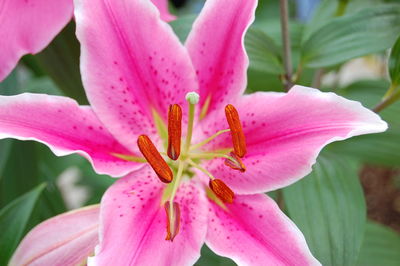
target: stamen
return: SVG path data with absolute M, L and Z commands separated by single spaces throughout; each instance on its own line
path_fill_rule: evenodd
M 229 158 L 225 159 L 224 164 L 228 166 L 235 170 L 239 170 L 241 172 L 245 172 L 246 170 L 246 168 L 241 159 L 235 153 L 231 152 L 230 154 L 231 158 Z M 234 160 L 230 159 L 233 158 Z
M 189 156 L 189 158 L 196 159 L 203 159 L 208 160 L 218 158 L 223 158 L 228 159 L 233 161 L 237 160 L 236 159 L 228 155 L 221 153 L 191 153 Z
M 167 217 L 167 227 L 166 225 L 167 235 L 165 239 L 165 240 L 169 240 L 172 242 L 173 240 L 179 232 L 180 224 L 180 210 L 179 205 L 177 202 L 173 202 L 173 204 L 172 204 L 168 201 L 166 201 L 164 205 Z M 171 211 L 171 205 L 172 207 L 173 211 Z
M 194 150 L 199 148 L 205 145 L 216 138 L 217 137 L 222 134 L 230 131 L 230 129 L 224 129 L 226 130 L 221 130 L 216 133 L 210 137 L 201 142 L 190 147 L 190 150 Z
M 167 153 L 169 157 L 173 160 L 177 160 L 179 158 L 181 145 L 181 134 L 182 114 L 182 110 L 180 106 L 176 104 L 172 105 L 170 105 L 168 115 L 168 146 Z
M 111 153 L 111 155 L 120 159 L 127 161 L 137 162 L 141 163 L 145 163 L 148 161 L 145 158 L 141 157 L 134 156 L 132 155 L 128 155 L 116 153 Z
M 197 164 L 190 159 L 188 159 L 188 163 L 192 166 L 198 169 L 208 176 L 211 180 L 214 180 L 215 178 L 210 172 L 201 166 Z
M 218 179 L 213 179 L 215 180 L 210 180 L 209 185 L 209 186 L 214 193 L 224 202 L 227 203 L 231 203 L 233 202 L 234 194 L 233 192 L 222 180 Z
M 141 152 L 162 182 L 166 183 L 170 183 L 173 179 L 173 175 L 171 170 L 168 165 L 165 161 L 149 138 L 149 137 L 145 135 L 142 135 L 138 137 L 137 143 L 139 148 Z
M 225 107 L 226 120 L 227 119 L 231 132 L 231 134 L 232 138 L 235 154 L 241 158 L 246 154 L 246 148 L 245 137 L 242 128 L 238 113 L 236 109 L 233 105 L 229 104 Z

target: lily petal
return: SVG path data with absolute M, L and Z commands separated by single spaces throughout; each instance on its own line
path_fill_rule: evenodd
M 358 135 L 381 132 L 387 130 L 387 125 L 380 117 L 357 102 L 348 100 L 333 93 L 324 93 L 314 89 L 295 85 L 288 94 L 280 93 L 257 93 L 245 96 L 235 103 L 241 118 L 247 145 L 247 154 L 242 160 L 246 168 L 246 172 L 233 171 L 224 165 L 223 160 L 218 159 L 211 162 L 207 168 L 219 173 L 218 177 L 229 185 L 235 193 L 244 194 L 250 194 L 274 190 L 292 184 L 309 173 L 319 153 L 323 147 L 334 141 L 343 140 Z M 209 132 L 211 127 L 217 131 L 227 125 L 222 111 L 220 115 L 213 115 L 203 123 L 204 132 Z M 226 147 L 232 146 L 229 134 L 225 134 L 212 143 L 207 149 Z
M 179 232 L 172 242 L 165 240 L 167 232 L 166 227 L 167 223 L 165 210 L 161 201 L 165 185 L 160 182 L 150 167 L 145 167 L 119 180 L 109 188 L 103 197 L 101 204 L 101 218 L 100 243 L 95 256 L 90 259 L 90 264 L 98 265 L 192 265 L 200 257 L 200 250 L 205 238 L 207 225 L 207 204 L 204 196 L 193 183 L 185 183 L 181 184 L 174 201 L 178 203 L 180 207 L 181 219 Z
M 247 82 L 246 73 L 249 61 L 244 46 L 244 36 L 247 29 L 254 19 L 254 14 L 257 3 L 257 0 L 207 0 L 200 14 L 194 23 L 187 40 L 186 45 L 195 68 L 200 86 L 200 104 L 202 107 L 210 96 L 210 104 L 208 109 L 208 113 L 216 109 L 222 109 L 221 105 L 227 102 L 230 98 L 238 96 L 244 92 Z
M 46 265 L 79 265 L 86 260 L 89 255 L 93 253 L 94 249 L 98 242 L 98 237 L 99 205 L 94 205 L 65 213 L 54 217 L 38 225 L 30 231 L 22 241 L 15 252 L 9 263 L 10 266 L 27 265 L 33 266 Z
M 142 167 L 142 164 L 124 161 L 111 155 L 112 153 L 129 154 L 129 151 L 116 141 L 94 114 L 90 107 L 85 106 L 81 107 L 73 100 L 67 97 L 51 96 L 43 94 L 33 94 L 27 93 L 14 96 L 0 96 L 0 138 L 15 138 L 21 140 L 35 140 L 45 144 L 58 156 L 62 156 L 77 153 L 85 157 L 91 162 L 97 173 L 115 176 L 120 176 Z
M 232 204 L 226 204 L 227 211 L 214 203 L 210 203 L 212 210 L 209 216 L 209 226 L 206 241 L 207 246 L 217 254 L 223 256 L 230 257 L 239 265 L 320 265 L 320 263 L 313 257 L 301 232 L 291 220 L 285 216 L 274 201 L 267 196 L 258 194 L 260 195 L 242 196 L 237 196 Z
M 151 0 L 156 7 L 157 7 L 160 12 L 161 19 L 168 22 L 176 19 L 176 16 L 173 15 L 169 12 L 168 7 L 168 0 Z
M 194 71 L 188 53 L 173 32 L 170 26 L 160 19 L 159 13 L 153 4 L 148 0 L 121 0 L 117 1 L 105 0 L 75 0 L 75 14 L 77 26 L 77 35 L 81 45 L 81 70 L 83 82 L 91 105 L 101 121 L 105 124 L 112 134 L 126 146 L 137 151 L 137 146 L 134 140 L 141 134 L 155 136 L 156 131 L 152 119 L 152 108 L 157 112 L 166 122 L 169 104 L 179 104 L 185 111 L 187 107 L 185 96 L 187 92 L 197 90 Z
M 0 4 L 0 45 L 1 49 L 0 54 L 0 81 L 6 77 L 16 65 L 19 60 L 23 55 L 31 53 L 37 53 L 46 47 L 55 36 L 56 36 L 72 17 L 73 5 L 72 0 L 36 0 L 32 1 L 24 0 L 2 0 Z

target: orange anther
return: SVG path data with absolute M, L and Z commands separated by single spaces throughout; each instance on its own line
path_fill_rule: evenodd
M 235 153 L 231 152 L 230 155 L 234 160 L 226 158 L 224 163 L 228 166 L 235 170 L 239 170 L 241 172 L 245 172 L 246 170 L 246 168 L 241 159 Z
M 178 159 L 180 154 L 181 140 L 181 134 L 182 114 L 182 110 L 180 106 L 176 104 L 172 105 L 170 105 L 168 115 L 168 147 L 167 154 L 172 160 L 176 160 Z
M 215 180 L 210 180 L 209 185 L 209 186 L 214 193 L 224 202 L 227 203 L 231 203 L 233 202 L 234 194 L 233 192 L 222 180 L 218 179 L 213 179 Z
M 179 205 L 177 202 L 173 202 L 173 217 L 170 217 L 170 203 L 168 200 L 164 205 L 167 217 L 167 225 L 166 227 L 167 231 L 167 235 L 165 240 L 169 240 L 172 242 L 173 240 L 179 232 L 180 222 L 180 210 Z
M 245 137 L 243 132 L 241 123 L 239 117 L 239 115 L 236 109 L 233 105 L 229 104 L 225 107 L 225 113 L 231 132 L 232 140 L 235 154 L 241 158 L 246 154 L 246 148 Z
M 171 170 L 168 165 L 157 150 L 153 143 L 151 141 L 148 136 L 144 135 L 142 135 L 138 137 L 137 143 L 139 148 L 141 152 L 162 182 L 166 183 L 170 183 L 171 182 L 173 178 L 173 174 Z

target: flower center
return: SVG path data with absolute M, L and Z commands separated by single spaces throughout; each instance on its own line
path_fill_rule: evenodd
M 246 148 L 245 139 L 238 113 L 234 106 L 228 104 L 225 108 L 225 113 L 229 128 L 217 132 L 213 135 L 198 143 L 192 144 L 192 138 L 195 114 L 195 106 L 199 101 L 199 95 L 194 92 L 186 94 L 186 99 L 189 105 L 188 120 L 186 137 L 184 140 L 183 147 L 181 147 L 182 133 L 182 110 L 180 106 L 176 104 L 170 106 L 168 113 L 168 144 L 166 153 L 160 153 L 147 135 L 143 135 L 139 136 L 137 142 L 140 151 L 144 158 L 120 154 L 112 154 L 115 156 L 125 160 L 139 162 L 148 162 L 161 181 L 168 184 L 165 190 L 162 201 L 166 211 L 167 219 L 167 235 L 166 240 L 172 241 L 179 231 L 180 217 L 180 211 L 179 204 L 174 199 L 177 191 L 182 180 L 185 176 L 190 177 L 192 174 L 191 168 L 195 168 L 199 170 L 209 177 L 209 187 L 206 192 L 208 197 L 224 208 L 226 203 L 232 203 L 234 199 L 234 192 L 221 180 L 214 177 L 212 173 L 200 165 L 201 160 L 209 160 L 220 157 L 225 159 L 225 165 L 233 169 L 244 173 L 246 169 L 241 159 L 246 153 Z M 199 149 L 222 134 L 231 132 L 233 149 L 226 149 L 218 151 L 207 152 Z M 155 116 L 156 124 L 161 120 Z M 162 155 L 169 157 L 164 159 Z

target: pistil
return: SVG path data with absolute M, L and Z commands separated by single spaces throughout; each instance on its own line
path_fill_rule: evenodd
M 180 183 L 181 179 L 183 175 L 183 171 L 186 164 L 185 157 L 186 159 L 190 147 L 193 130 L 194 121 L 195 113 L 195 106 L 199 101 L 199 96 L 196 92 L 191 92 L 186 95 L 186 99 L 189 104 L 189 114 L 188 121 L 187 134 L 183 151 L 183 159 L 180 159 L 178 166 L 178 169 L 175 182 L 174 181 L 172 190 L 169 201 L 170 202 L 169 213 L 169 219 L 174 219 L 175 215 L 173 205 L 173 201 Z M 168 224 L 172 224 L 171 222 Z
M 193 132 L 194 118 L 195 110 L 195 106 L 199 101 L 199 96 L 197 93 L 193 92 L 189 92 L 186 96 L 186 100 L 188 101 L 189 105 L 189 113 L 187 129 L 187 133 L 184 150 L 184 154 L 187 155 L 190 148 L 191 141 Z

